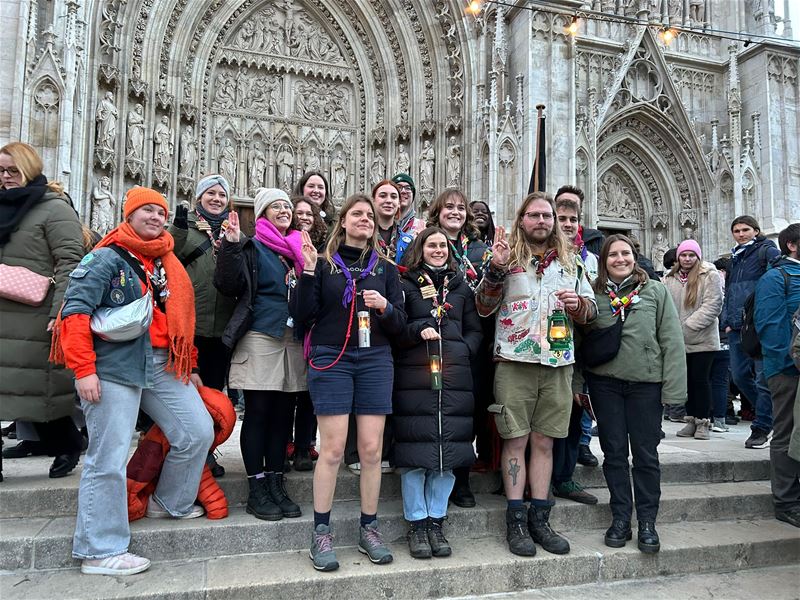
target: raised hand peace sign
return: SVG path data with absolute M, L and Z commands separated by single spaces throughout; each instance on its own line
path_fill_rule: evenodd
M 313 272 L 315 268 L 318 257 L 317 251 L 307 231 L 302 231 L 301 234 L 302 243 L 301 248 L 302 257 L 304 262 L 304 271 Z
M 505 227 L 501 226 L 498 226 L 495 231 L 495 235 L 492 247 L 492 253 L 493 253 L 491 261 L 492 265 L 499 268 L 506 268 L 510 258 L 510 247 L 506 237 Z
M 240 242 L 240 234 L 241 234 L 238 214 L 234 211 L 230 211 L 227 219 L 228 221 L 228 225 L 225 231 L 225 237 L 227 241 L 235 243 Z

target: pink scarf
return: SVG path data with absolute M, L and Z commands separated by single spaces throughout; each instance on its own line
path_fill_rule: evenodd
M 267 218 L 261 217 L 256 222 L 255 238 L 277 253 L 293 261 L 296 272 L 301 273 L 304 267 L 304 263 L 301 250 L 302 244 L 302 240 L 301 233 L 296 230 L 289 231 L 285 236 L 278 231 L 274 224 L 270 222 Z

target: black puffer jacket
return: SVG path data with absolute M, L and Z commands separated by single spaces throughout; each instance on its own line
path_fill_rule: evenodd
M 395 345 L 395 370 L 393 403 L 394 451 L 396 467 L 418 467 L 441 470 L 470 466 L 474 461 L 472 442 L 474 406 L 470 360 L 477 353 L 481 340 L 481 328 L 474 302 L 474 295 L 460 274 L 451 272 L 431 275 L 439 292 L 438 297 L 441 303 L 443 282 L 446 274 L 449 281 L 446 302 L 451 305 L 438 327 L 432 315 L 433 300 L 422 298 L 418 271 L 409 271 L 403 275 L 402 281 L 407 319 L 406 327 Z M 431 390 L 430 354 L 440 354 L 442 358 L 443 390 L 438 391 Z M 438 341 L 423 342 L 419 334 L 427 327 L 435 327 L 442 337 L 440 350 Z

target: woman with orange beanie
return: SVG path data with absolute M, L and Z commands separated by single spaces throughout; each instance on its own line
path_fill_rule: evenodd
M 105 236 L 72 273 L 54 335 L 52 360 L 62 361 L 74 371 L 89 434 L 89 445 L 80 484 L 77 523 L 73 543 L 73 556 L 82 560 L 81 572 L 89 574 L 128 575 L 147 570 L 151 561 L 128 552 L 130 537 L 127 508 L 126 469 L 131 438 L 140 406 L 158 424 L 172 446 L 165 460 L 157 486 L 146 509 L 148 518 L 195 518 L 203 515 L 203 508 L 194 506 L 202 471 L 213 436 L 212 421 L 195 387 L 202 384 L 196 372 L 196 350 L 193 344 L 195 309 L 192 283 L 173 251 L 174 239 L 164 228 L 169 209 L 165 197 L 150 188 L 136 187 L 127 192 L 123 210 L 125 221 Z M 149 293 L 153 300 L 152 323 L 140 336 L 128 341 L 108 341 L 93 333 L 89 320 L 99 308 L 122 308 Z

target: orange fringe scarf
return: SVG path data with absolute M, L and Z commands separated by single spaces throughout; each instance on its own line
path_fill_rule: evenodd
M 170 233 L 165 230 L 157 239 L 145 241 L 141 239 L 128 223 L 123 223 L 107 234 L 96 246 L 95 249 L 115 244 L 142 256 L 152 259 L 160 258 L 165 271 L 169 293 L 165 303 L 168 333 L 170 341 L 168 369 L 174 372 L 179 379 L 187 382 L 192 369 L 192 355 L 195 326 L 195 313 L 193 285 L 183 266 L 173 252 L 174 240 Z M 60 311 L 53 331 L 50 360 L 57 364 L 64 364 L 64 356 L 60 341 L 60 330 L 61 316 Z M 149 286 L 149 282 L 144 283 Z

